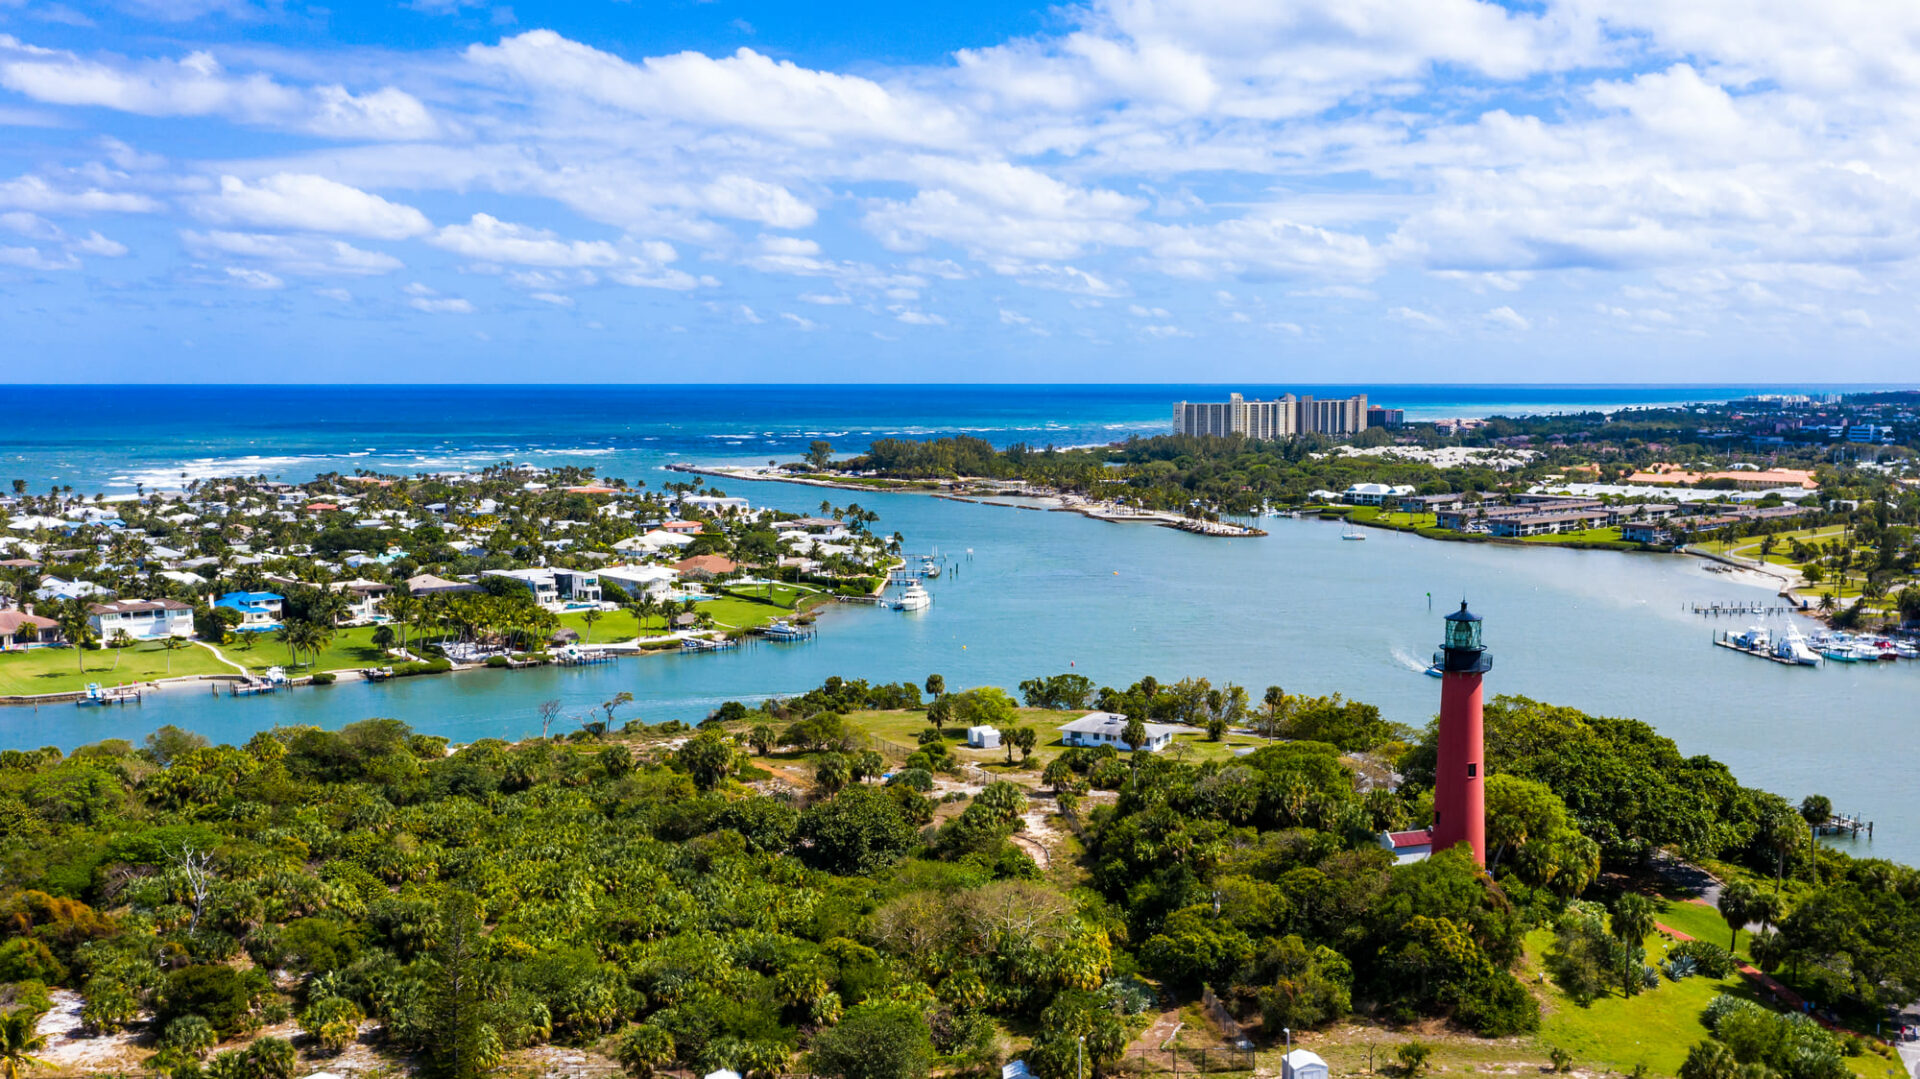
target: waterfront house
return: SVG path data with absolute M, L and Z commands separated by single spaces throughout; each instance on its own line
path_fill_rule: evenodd
M 271 630 L 279 627 L 283 616 L 284 596 L 270 592 L 235 591 L 224 594 L 215 601 L 214 606 L 233 610 L 240 614 L 241 622 L 235 627 L 238 631 L 251 632 Z
M 693 556 L 675 563 L 673 569 L 683 578 L 691 580 L 707 580 L 735 572 L 739 569 L 738 564 L 722 556 L 709 554 Z
M 110 641 L 123 634 L 137 641 L 156 640 L 167 636 L 186 638 L 193 634 L 192 610 L 186 603 L 170 599 L 126 600 L 90 605 L 88 609 L 89 626 L 100 641 Z
M 20 610 L 0 610 L 0 651 L 10 651 L 58 641 L 61 637 L 59 624 L 56 620 L 42 617 Z
M 433 575 L 422 573 L 407 579 L 405 584 L 410 594 L 417 597 L 426 595 L 450 593 L 470 593 L 480 591 L 479 585 L 468 582 L 451 581 Z
M 1109 745 L 1120 751 L 1131 751 L 1122 736 L 1129 719 L 1123 714 L 1095 711 L 1058 728 L 1064 745 L 1076 747 L 1094 747 Z M 1157 752 L 1170 745 L 1177 728 L 1163 724 L 1145 723 L 1147 741 L 1138 748 L 1145 752 Z
M 92 598 L 109 598 L 115 595 L 112 591 L 89 581 L 81 580 L 70 580 L 50 575 L 43 579 L 40 586 L 34 593 L 35 598 L 44 601 L 67 601 Z
M 1447 494 L 1415 495 L 1401 498 L 1399 502 L 1399 512 L 1417 515 L 1459 509 L 1463 504 L 1463 495 L 1456 493 Z
M 1492 518 L 1487 521 L 1488 531 L 1495 536 L 1520 537 L 1563 533 L 1610 527 L 1616 515 L 1610 510 L 1598 509 L 1553 510 Z
M 338 619 L 339 625 L 359 624 L 377 621 L 385 617 L 380 605 L 385 596 L 393 591 L 393 585 L 362 579 L 334 583 L 328 587 L 332 590 L 344 593 L 349 605 Z
M 1621 536 L 1624 541 L 1657 545 L 1667 545 L 1673 542 L 1672 532 L 1667 525 L 1659 521 L 1636 520 L 1621 525 Z
M 603 568 L 598 572 L 603 582 L 617 585 L 631 595 L 637 596 L 650 593 L 658 595 L 670 590 L 677 576 L 674 570 L 664 566 L 619 564 Z
M 1391 499 L 1396 499 L 1414 494 L 1416 489 L 1409 485 L 1389 485 L 1374 483 L 1356 483 L 1348 487 L 1342 497 L 1348 504 L 1379 506 Z
M 568 602 L 598 604 L 602 598 L 597 572 L 557 568 L 535 567 L 515 570 L 490 570 L 484 575 L 514 580 L 531 591 L 536 602 L 544 606 L 553 606 Z
M 705 526 L 702 522 L 686 520 L 668 520 L 661 525 L 661 530 L 668 532 L 689 536 L 696 534 L 704 530 Z

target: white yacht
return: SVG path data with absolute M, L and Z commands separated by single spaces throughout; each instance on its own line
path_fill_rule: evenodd
M 1753 625 L 1743 632 L 1733 635 L 1730 639 L 1734 646 L 1743 650 L 1765 653 L 1770 651 L 1772 643 L 1769 630 L 1763 625 Z
M 1814 666 L 1819 665 L 1821 657 L 1810 646 L 1807 638 L 1796 626 L 1789 626 L 1773 645 L 1773 655 L 1780 659 L 1789 661 L 1799 665 Z
M 894 605 L 897 610 L 906 611 L 921 610 L 931 605 L 931 594 L 916 580 L 906 588 Z

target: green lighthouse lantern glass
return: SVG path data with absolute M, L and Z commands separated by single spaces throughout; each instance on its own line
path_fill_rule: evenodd
M 1480 651 L 1482 647 L 1482 620 L 1469 611 L 1464 600 L 1460 610 L 1446 617 L 1444 647 L 1449 650 L 1468 651 Z

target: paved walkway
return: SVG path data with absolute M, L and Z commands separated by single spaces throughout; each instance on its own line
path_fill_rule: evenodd
M 193 640 L 192 643 L 208 650 L 220 662 L 243 674 L 251 673 L 246 667 L 227 658 L 220 649 L 205 641 Z

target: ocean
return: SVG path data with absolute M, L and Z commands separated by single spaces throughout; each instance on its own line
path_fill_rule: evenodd
M 464 386 L 140 386 L 0 386 L 0 484 L 19 478 L 37 493 L 54 484 L 91 494 L 179 488 L 192 480 L 243 473 L 296 482 L 324 472 L 361 468 L 406 474 L 476 468 L 503 461 L 544 465 L 592 465 L 604 476 L 638 479 L 670 460 L 741 461 L 795 458 L 815 439 L 827 439 L 841 452 L 860 450 L 876 438 L 971 434 L 999 444 L 1080 445 L 1166 432 L 1175 400 L 1221 400 L 1231 391 L 1263 397 L 1289 391 L 1325 397 L 1367 393 L 1374 404 L 1403 408 L 1412 419 L 1576 411 L 1732 399 L 1783 387 L 1707 385 L 1380 385 L 1260 386 L 1239 385 L 1009 386 L 954 385 Z M 1792 392 L 1839 392 L 1839 387 L 1794 387 Z

